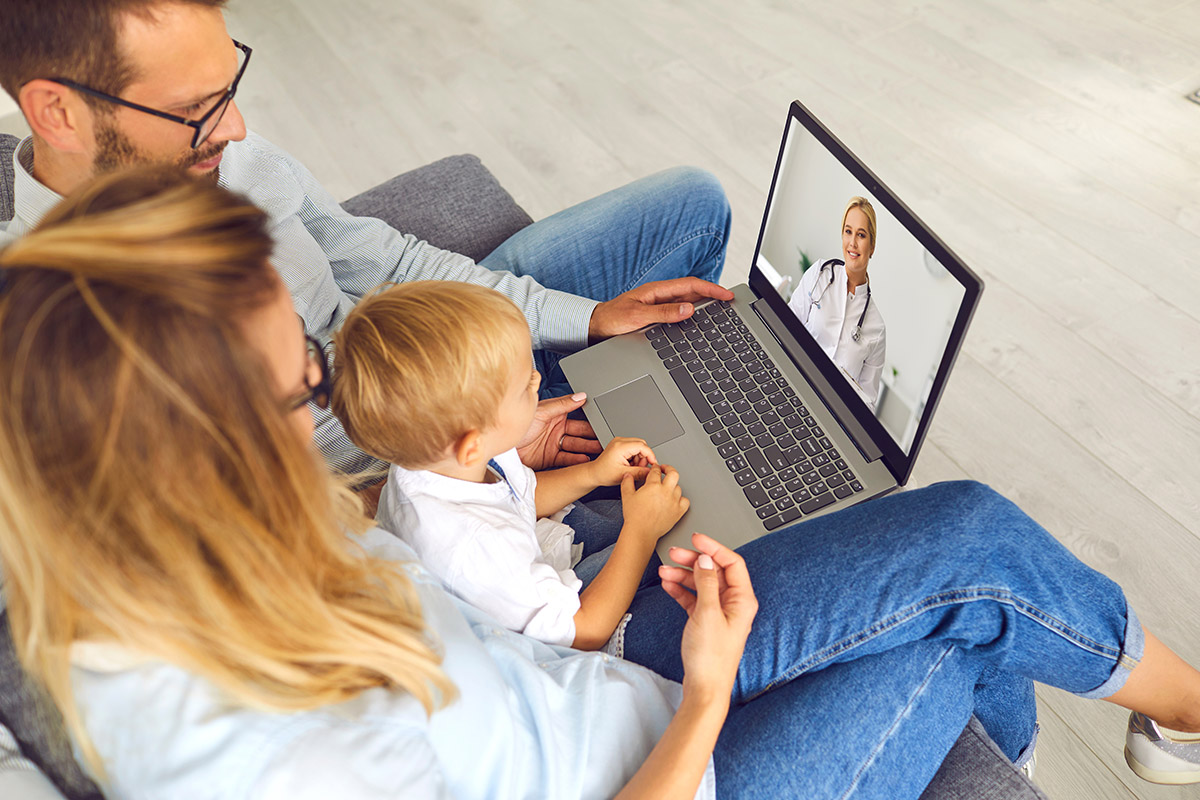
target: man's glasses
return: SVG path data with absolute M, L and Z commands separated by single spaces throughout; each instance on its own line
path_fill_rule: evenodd
M 231 103 L 250 59 L 252 48 L 233 40 L 233 44 L 241 53 L 241 62 L 233 81 L 214 106 L 198 119 L 193 120 L 163 111 L 151 108 L 116 97 L 64 78 L 51 78 L 50 80 L 96 98 L 188 126 L 194 130 L 191 148 L 198 149 L 209 137 L 219 124 L 225 112 Z
M 287 403 L 287 411 L 294 411 L 303 407 L 311 401 L 320 409 L 325 410 L 329 408 L 332 390 L 331 375 L 327 358 L 323 349 L 318 341 L 312 337 L 306 335 L 307 351 L 310 361 L 320 365 L 320 379 L 315 386 L 309 385 L 306 372 L 305 379 L 306 391 L 289 399 Z

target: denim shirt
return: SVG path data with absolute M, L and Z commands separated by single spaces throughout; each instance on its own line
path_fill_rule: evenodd
M 427 718 L 419 702 L 401 691 L 376 688 L 342 703 L 290 714 L 239 707 L 212 684 L 173 665 L 145 660 L 107 645 L 76 645 L 72 682 L 86 728 L 107 769 L 106 797 L 251 798 L 337 798 L 344 800 L 391 797 L 440 798 L 605 798 L 614 796 L 641 765 L 669 723 L 681 697 L 681 686 L 618 658 L 548 645 L 501 628 L 494 620 L 449 595 L 414 561 L 412 550 L 390 534 L 376 528 L 362 538 L 368 552 L 402 563 L 417 587 L 425 619 L 444 652 L 443 666 L 460 696 Z M 696 797 L 715 797 L 712 760 Z

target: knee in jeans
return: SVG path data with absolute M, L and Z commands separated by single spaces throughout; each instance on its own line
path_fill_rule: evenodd
M 705 169 L 689 166 L 679 166 L 667 170 L 661 173 L 662 177 L 673 185 L 673 190 L 679 192 L 679 196 L 687 198 L 689 203 L 696 203 L 711 207 L 710 216 L 713 227 L 728 230 L 731 212 L 728 200 L 721 184 L 714 174 Z
M 1043 530 L 1015 505 L 987 485 L 976 481 L 957 481 L 941 485 L 941 490 L 950 494 L 952 498 L 949 504 L 957 523 L 949 527 L 956 539 L 952 546 L 960 553 L 974 553 L 983 558 L 996 551 L 1027 546 L 1031 540 L 1045 535 Z

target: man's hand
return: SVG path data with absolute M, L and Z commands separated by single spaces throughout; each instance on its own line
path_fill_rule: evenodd
M 577 393 L 573 395 L 544 400 L 540 402 L 530 427 L 516 448 L 522 462 L 534 471 L 584 463 L 603 450 L 590 424 L 584 420 L 567 419 L 567 414 L 581 407 L 586 400 L 586 393 Z
M 704 299 L 731 300 L 734 296 L 732 292 L 717 285 L 694 277 L 646 283 L 596 306 L 589 322 L 589 343 L 593 344 L 612 336 L 633 331 L 652 324 L 678 322 L 688 318 L 695 312 L 693 303 Z

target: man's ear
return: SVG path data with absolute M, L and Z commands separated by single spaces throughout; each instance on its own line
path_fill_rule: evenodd
M 54 149 L 66 153 L 82 153 L 86 151 L 86 141 L 92 129 L 92 113 L 80 96 L 63 85 L 45 79 L 34 79 L 20 88 L 18 100 L 21 110 L 33 133 Z
M 458 439 L 452 446 L 454 457 L 459 466 L 466 468 L 478 465 L 483 458 L 481 446 L 481 435 L 479 430 L 469 430 Z

